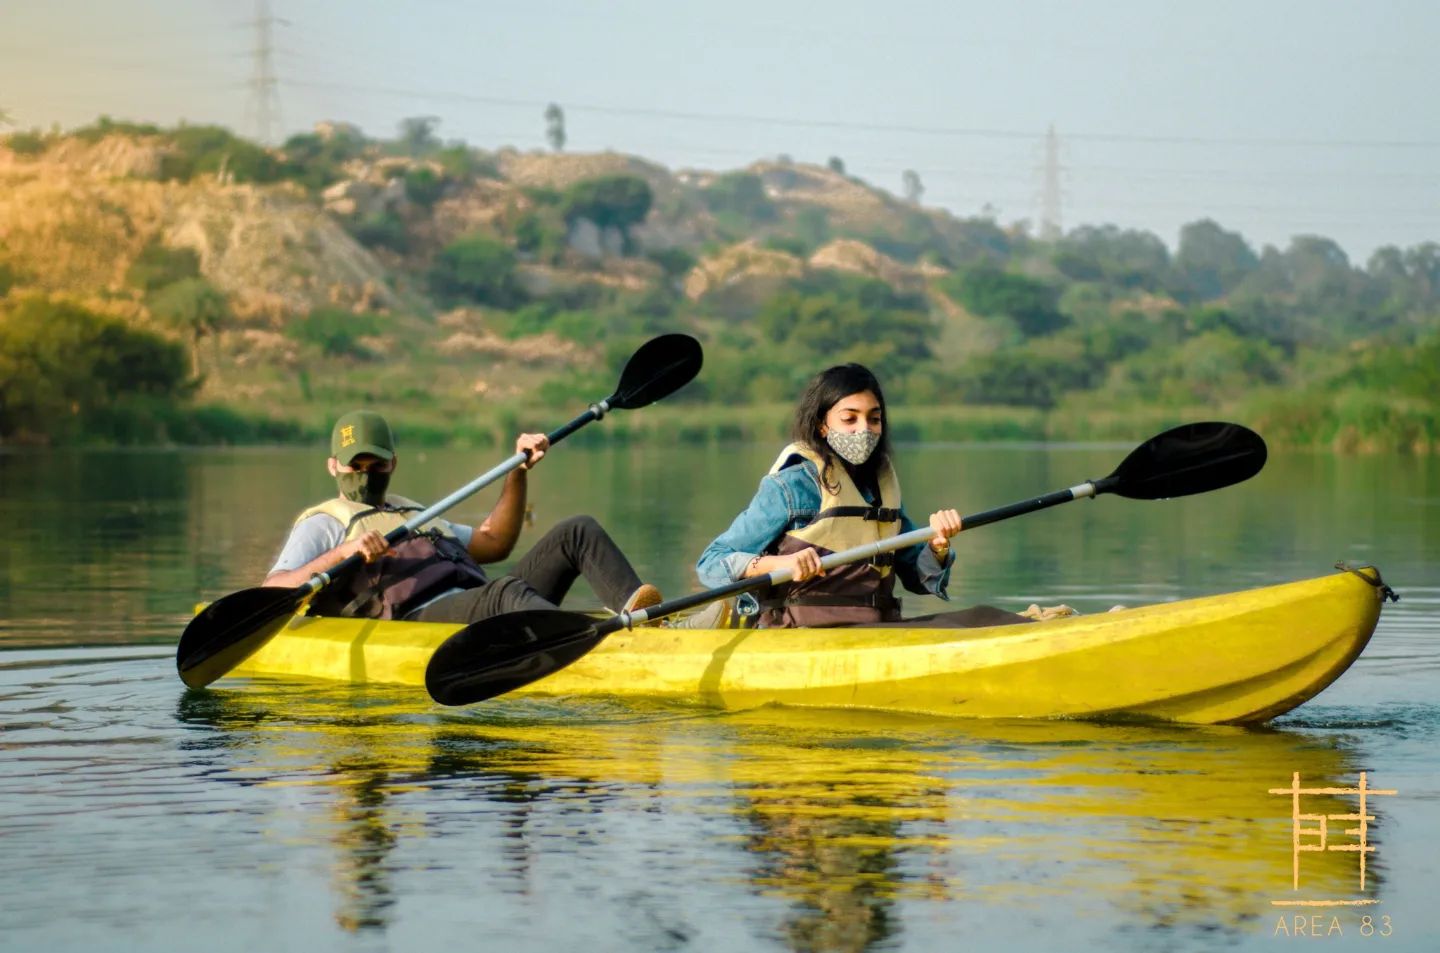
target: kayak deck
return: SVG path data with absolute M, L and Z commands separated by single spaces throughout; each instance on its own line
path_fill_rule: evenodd
M 842 628 L 796 630 L 647 628 L 613 634 L 576 663 L 515 692 L 525 694 L 634 696 L 737 710 L 768 704 L 876 709 L 958 717 L 1127 717 L 1195 723 L 1258 723 L 1290 710 L 1331 684 L 1365 648 L 1379 619 L 1381 590 L 1352 571 L 1235 593 L 1022 625 L 968 629 Z M 234 671 L 238 675 L 278 675 L 424 686 L 425 667 L 434 649 L 461 626 L 297 616 L 278 636 Z

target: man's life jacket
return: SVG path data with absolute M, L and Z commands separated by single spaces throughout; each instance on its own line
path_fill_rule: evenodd
M 309 611 L 318 615 L 398 619 L 435 598 L 453 590 L 476 588 L 489 580 L 465 548 L 439 521 L 431 521 L 418 528 L 409 538 L 393 545 L 390 552 L 322 590 L 313 599 Z M 319 513 L 338 519 L 345 527 L 345 542 L 355 539 L 374 529 L 384 535 L 403 525 L 412 515 L 425 509 L 420 504 L 390 493 L 380 508 L 338 497 L 303 511 L 295 523 Z
M 843 466 L 832 466 L 826 474 L 824 457 L 808 447 L 793 443 L 784 449 L 769 473 L 776 473 L 805 459 L 813 464 L 820 475 L 821 502 L 815 518 L 806 526 L 787 531 L 767 552 L 776 555 L 790 555 L 812 547 L 822 556 L 896 536 L 900 527 L 900 489 L 894 469 L 887 464 L 879 475 L 879 499 L 875 504 L 866 500 Z M 865 561 L 851 563 L 828 570 L 825 575 L 774 587 L 760 602 L 759 626 L 765 627 L 823 626 L 900 620 L 900 601 L 894 597 L 893 553 L 884 553 Z

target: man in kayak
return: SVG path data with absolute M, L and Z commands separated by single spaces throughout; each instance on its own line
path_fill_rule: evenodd
M 542 536 L 510 573 L 491 580 L 480 566 L 505 559 L 513 550 L 524 519 L 528 471 L 544 457 L 549 442 L 544 434 L 520 434 L 515 450 L 526 455 L 527 462 L 507 475 L 497 504 L 481 524 L 471 527 L 436 518 L 391 548 L 383 537 L 425 507 L 387 490 L 398 463 L 393 433 L 384 416 L 362 409 L 342 416 L 333 428 L 328 469 L 337 482 L 339 495 L 301 512 L 263 585 L 294 588 L 358 552 L 368 564 L 345 585 L 338 584 L 322 589 L 310 606 L 314 614 L 440 622 L 469 623 L 505 612 L 558 607 L 576 578 L 583 575 L 607 606 L 620 612 L 652 606 L 663 600 L 657 588 L 641 581 L 628 560 L 597 521 L 587 515 L 567 518 Z

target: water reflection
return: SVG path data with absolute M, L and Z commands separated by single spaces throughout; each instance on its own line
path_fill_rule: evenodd
M 1075 917 L 1143 925 L 1163 948 L 1176 933 L 1247 937 L 1274 921 L 1273 899 L 1292 898 L 1289 803 L 1267 792 L 1300 771 L 1308 786 L 1352 786 L 1360 768 L 1347 748 L 1300 732 L 1162 728 L 1051 722 L 962 723 L 854 713 L 773 709 L 723 714 L 528 701 L 442 714 L 421 707 L 403 690 L 255 683 L 241 689 L 188 693 L 176 718 L 214 732 L 197 740 L 207 751 L 226 750 L 227 778 L 238 783 L 297 787 L 324 798 L 327 822 L 316 829 L 331 847 L 335 921 L 348 931 L 384 931 L 416 861 L 397 861 L 407 840 L 441 841 L 486 825 L 503 846 L 499 890 L 523 894 L 546 890 L 548 859 L 580 863 L 591 846 L 629 848 L 664 814 L 672 839 L 660 864 L 677 867 L 725 853 L 773 918 L 773 936 L 798 953 L 847 953 L 885 946 L 931 903 L 977 903 L 1004 916 L 1012 929 Z M 1303 856 L 1303 896 L 1358 897 L 1356 855 L 1333 852 Z M 692 843 L 672 843 L 676 818 L 693 819 L 704 833 Z M 1353 810 L 1353 801 L 1332 796 L 1311 801 L 1308 810 L 1338 814 Z M 1384 892 L 1383 844 L 1379 847 L 1367 893 Z

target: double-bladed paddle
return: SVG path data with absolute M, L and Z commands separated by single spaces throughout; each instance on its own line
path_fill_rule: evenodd
M 618 630 L 741 593 L 789 582 L 794 574 L 782 569 L 602 620 L 560 610 L 535 610 L 504 614 L 473 623 L 449 638 L 436 650 L 427 667 L 426 687 L 433 700 L 448 705 L 463 705 L 491 698 L 538 680 L 572 663 Z M 1159 434 L 1134 449 L 1108 477 L 961 518 L 964 531 L 1078 499 L 1109 493 L 1131 499 L 1156 500 L 1202 493 L 1239 483 L 1260 472 L 1266 460 L 1266 447 L 1259 435 L 1241 425 L 1219 422 L 1187 424 Z M 926 542 L 935 535 L 928 525 L 889 539 L 826 555 L 819 564 L 826 569 Z
M 258 650 L 323 588 L 357 570 L 366 560 L 355 553 L 325 573 L 317 574 L 304 584 L 293 588 L 259 587 L 237 591 L 210 604 L 188 623 L 177 648 L 177 665 L 182 681 L 193 689 L 215 681 Z M 694 379 L 704 360 L 699 342 L 685 334 L 666 334 L 646 342 L 628 359 L 615 392 L 547 436 L 551 447 L 589 422 L 601 419 L 609 410 L 641 408 L 667 396 Z M 385 535 L 386 542 L 393 545 L 407 538 L 413 531 L 526 462 L 527 454 L 519 452 Z

